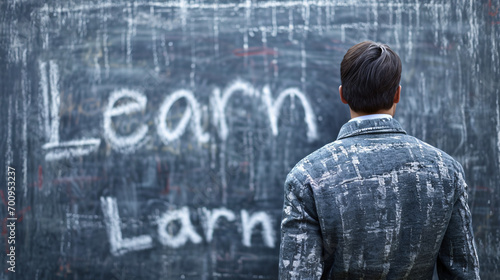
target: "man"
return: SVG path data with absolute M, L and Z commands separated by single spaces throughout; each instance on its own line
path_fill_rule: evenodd
M 479 279 L 479 266 L 473 236 L 470 211 L 467 202 L 467 187 L 462 166 L 446 153 L 407 134 L 393 117 L 400 98 L 401 60 L 388 46 L 368 41 L 357 44 L 348 50 L 341 63 L 341 85 L 339 89 L 341 101 L 349 106 L 352 119 L 341 128 L 337 140 L 319 149 L 302 160 L 291 170 L 286 179 L 283 218 L 281 226 L 282 240 L 280 251 L 280 279 L 432 279 L 435 266 L 440 279 Z

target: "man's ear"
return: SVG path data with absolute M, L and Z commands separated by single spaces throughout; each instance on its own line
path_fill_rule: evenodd
M 393 104 L 394 103 L 399 103 L 400 100 L 401 86 L 400 84 L 399 87 L 398 87 L 394 96 Z
M 348 104 L 347 102 L 343 96 L 342 85 L 340 85 L 339 88 L 340 100 L 341 98 L 342 103 L 347 104 Z

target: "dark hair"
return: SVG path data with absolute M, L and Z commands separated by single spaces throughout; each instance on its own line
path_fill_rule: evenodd
M 356 112 L 373 113 L 383 109 L 389 109 L 392 107 L 395 94 L 400 82 L 402 67 L 400 57 L 386 45 L 377 43 L 370 41 L 366 41 L 357 44 L 350 48 L 345 55 L 342 61 L 340 70 L 343 96 L 352 110 Z

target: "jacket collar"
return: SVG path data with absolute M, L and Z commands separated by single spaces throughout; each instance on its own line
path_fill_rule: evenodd
M 342 126 L 340 130 L 338 135 L 337 140 L 343 139 L 349 137 L 366 134 L 389 133 L 399 133 L 406 134 L 406 132 L 401 126 L 399 122 L 392 118 L 380 118 L 378 119 L 371 119 L 358 121 L 354 121 L 348 122 Z

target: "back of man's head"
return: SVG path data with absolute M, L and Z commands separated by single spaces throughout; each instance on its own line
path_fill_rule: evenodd
M 382 110 L 386 110 L 392 107 L 395 94 L 400 82 L 402 68 L 401 61 L 398 55 L 386 45 L 369 41 L 365 41 L 355 45 L 349 49 L 342 60 L 340 69 L 341 73 L 342 93 L 343 97 L 353 111 L 371 114 Z

